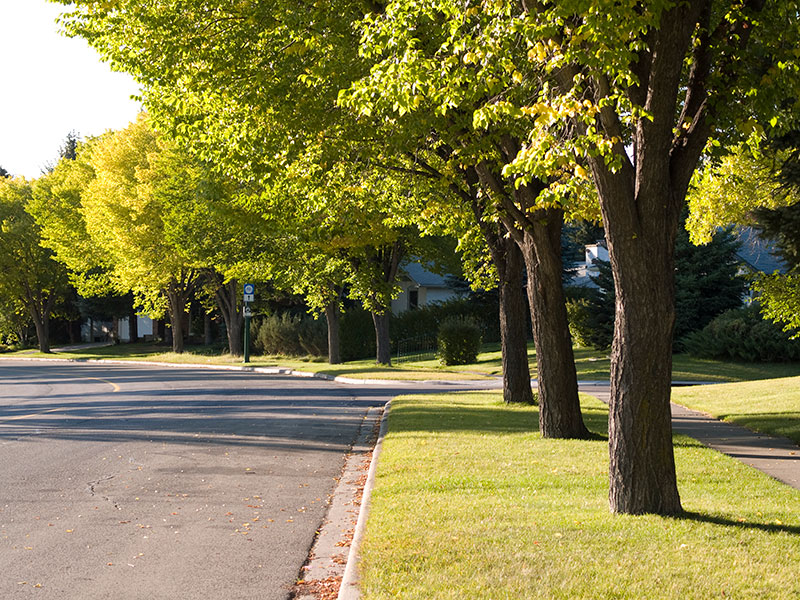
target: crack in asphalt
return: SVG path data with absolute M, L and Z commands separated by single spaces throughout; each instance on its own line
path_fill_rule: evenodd
M 111 498 L 107 496 L 100 494 L 96 493 L 95 487 L 101 483 L 108 481 L 116 477 L 116 475 L 110 475 L 99 479 L 95 481 L 89 482 L 87 484 L 90 495 L 94 497 L 98 495 L 105 501 L 109 502 L 118 510 L 123 510 L 116 501 L 111 500 Z

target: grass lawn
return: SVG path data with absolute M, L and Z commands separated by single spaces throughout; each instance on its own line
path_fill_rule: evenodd
M 693 409 L 703 411 L 723 420 L 743 426 L 755 431 L 786 437 L 800 444 L 800 376 L 764 381 L 755 381 L 733 384 L 723 384 L 712 386 L 698 386 L 673 389 L 672 400 Z
M 497 393 L 399 397 L 393 403 L 362 550 L 362 590 L 365 600 L 383 598 L 423 599 L 616 598 L 688 599 L 727 598 L 800 598 L 800 492 L 684 437 L 676 437 L 676 456 L 679 484 L 686 515 L 681 518 L 611 515 L 607 503 L 607 442 L 544 440 L 538 435 L 536 408 L 506 407 Z M 584 411 L 589 427 L 605 436 L 607 409 L 598 401 L 584 397 Z
M 686 354 L 675 354 L 673 358 L 673 381 L 703 381 L 714 382 L 743 381 L 793 376 L 800 376 L 800 363 L 738 363 L 694 358 Z M 608 380 L 610 376 L 610 360 L 609 353 L 586 348 L 574 348 L 576 369 L 579 380 Z M 500 344 L 484 344 L 483 351 L 479 354 L 477 362 L 470 365 L 447 367 L 447 370 L 465 372 L 483 372 L 499 376 L 502 372 Z M 528 350 L 531 372 L 535 377 L 536 369 L 536 356 L 532 342 L 529 341 Z M 404 364 L 428 368 L 438 367 L 438 360 L 430 360 Z

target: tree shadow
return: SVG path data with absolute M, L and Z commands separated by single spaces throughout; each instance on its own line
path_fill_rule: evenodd
M 476 407 L 472 402 L 459 400 L 459 395 L 463 392 L 454 392 L 448 396 L 448 405 L 422 403 L 394 404 L 391 415 L 397 418 L 390 420 L 390 430 L 394 433 L 447 433 L 468 432 L 484 434 L 509 435 L 527 433 L 535 433 L 539 431 L 539 408 L 533 405 L 508 405 L 500 403 Z M 607 441 L 607 412 L 600 408 L 582 407 L 583 420 L 590 432 L 589 441 Z
M 758 530 L 770 533 L 785 533 L 793 535 L 800 535 L 800 526 L 794 525 L 767 523 L 761 523 L 736 519 L 736 520 L 719 516 L 705 514 L 697 512 L 685 511 L 682 513 L 668 518 L 706 523 L 740 529 Z

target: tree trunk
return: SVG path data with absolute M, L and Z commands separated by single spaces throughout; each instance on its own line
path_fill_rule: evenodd
M 547 438 L 589 438 L 590 433 L 583 422 L 578 395 L 577 379 L 562 282 L 561 235 L 564 214 L 555 208 L 536 211 L 530 226 L 524 230 L 520 245 L 525 262 L 528 279 L 527 289 L 532 319 L 533 337 L 537 355 L 540 434 Z
M 239 308 L 238 297 L 239 299 L 239 287 L 238 280 L 233 279 L 225 284 L 220 284 L 215 293 L 215 299 L 226 327 L 229 352 L 232 356 L 242 356 L 243 352 L 243 335 L 244 317 L 242 312 Z
M 41 317 L 37 316 L 33 316 L 33 319 L 38 341 L 39 351 L 43 353 L 51 353 L 49 342 L 49 315 L 42 315 Z
M 209 312 L 204 312 L 204 318 L 203 322 L 204 330 L 203 334 L 204 340 L 204 345 L 208 346 L 212 345 L 213 341 L 212 334 L 212 327 L 211 316 Z
M 518 403 L 533 404 L 533 396 L 527 350 L 527 312 L 525 304 L 525 293 L 523 289 L 523 256 L 517 244 L 511 238 L 502 238 L 501 243 L 505 251 L 496 256 L 492 253 L 493 261 L 499 274 L 499 306 L 503 384 L 503 395 L 505 403 Z
M 128 318 L 129 324 L 129 333 L 130 343 L 136 343 L 138 340 L 138 316 L 133 309 L 131 310 Z
M 329 364 L 341 364 L 340 345 L 340 321 L 339 298 L 329 304 L 325 309 L 325 313 L 327 324 L 328 354 L 329 360 Z
M 390 331 L 389 332 L 390 315 L 388 312 L 384 313 L 379 313 L 373 312 L 372 314 L 376 335 L 376 360 L 377 364 L 387 365 L 391 365 Z
M 674 243 L 678 216 L 665 214 L 663 218 L 646 224 L 639 220 L 636 227 L 637 235 L 626 235 L 618 217 L 616 226 L 608 226 L 609 254 L 615 282 L 616 300 L 615 334 L 612 348 L 609 423 L 609 451 L 610 505 L 613 512 L 633 514 L 649 513 L 676 514 L 682 511 L 678 490 L 673 451 L 670 403 L 673 329 L 674 325 Z M 658 202 L 662 207 L 671 204 Z
M 499 313 L 501 341 L 501 354 L 503 378 L 503 395 L 505 403 L 518 403 L 533 404 L 530 370 L 527 353 L 526 321 L 527 317 L 523 287 L 523 257 L 516 243 L 502 224 L 493 223 L 485 219 L 485 208 L 480 200 L 477 187 L 479 177 L 475 169 L 467 169 L 464 173 L 469 192 L 465 199 L 469 200 L 473 214 L 478 224 L 498 274 Z
M 167 292 L 169 308 L 169 316 L 171 327 L 172 351 L 179 354 L 184 352 L 184 337 L 185 307 L 186 305 L 185 298 L 177 286 L 173 286 L 173 288 Z

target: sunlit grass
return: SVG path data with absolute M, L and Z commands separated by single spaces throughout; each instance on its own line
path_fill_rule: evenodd
M 744 426 L 755 431 L 789 438 L 800 444 L 800 376 L 764 381 L 758 381 L 710 386 L 697 386 L 673 389 L 672 400 L 687 407 L 703 411 L 729 422 Z
M 670 599 L 739 598 L 800 598 L 800 515 L 800 493 L 685 437 L 676 437 L 676 459 L 683 504 L 688 514 L 681 518 L 611 515 L 607 503 L 607 442 L 544 440 L 537 434 L 537 409 L 504 406 L 498 394 L 487 393 L 398 398 L 393 403 L 362 550 L 361 585 L 364 599 L 401 598 L 405 599 L 634 598 Z M 606 408 L 594 399 L 584 398 L 584 412 L 591 430 L 605 435 Z

